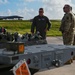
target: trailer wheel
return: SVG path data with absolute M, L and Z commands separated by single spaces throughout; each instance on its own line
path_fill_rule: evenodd
M 58 59 L 54 60 L 53 59 L 52 65 L 54 65 L 56 67 L 60 67 L 61 63 L 60 60 L 56 60 Z
M 59 60 L 55 62 L 55 67 L 60 67 L 60 61 Z

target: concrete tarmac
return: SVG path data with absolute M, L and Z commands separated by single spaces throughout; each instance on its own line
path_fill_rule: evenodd
M 61 67 L 52 69 L 47 69 L 43 71 L 35 73 L 34 75 L 75 75 L 75 61 L 73 61 L 73 63 L 69 65 L 65 65 Z M 62 37 L 47 37 L 47 42 L 51 44 L 63 44 Z

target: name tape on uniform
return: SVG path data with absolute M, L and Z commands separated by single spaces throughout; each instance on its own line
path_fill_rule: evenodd
M 26 59 L 22 60 L 16 64 L 13 68 L 13 71 L 14 75 L 31 75 L 29 69 L 25 60 Z

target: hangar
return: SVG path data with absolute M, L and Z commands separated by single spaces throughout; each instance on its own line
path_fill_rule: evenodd
M 0 20 L 22 20 L 23 18 L 24 17 L 18 16 L 0 16 Z

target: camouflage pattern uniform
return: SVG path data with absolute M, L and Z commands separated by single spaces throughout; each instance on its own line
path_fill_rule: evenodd
M 63 40 L 64 45 L 73 45 L 74 41 L 74 37 L 75 25 L 75 18 L 73 13 L 71 12 L 64 14 L 64 17 L 62 18 L 61 25 L 59 30 L 62 32 Z

